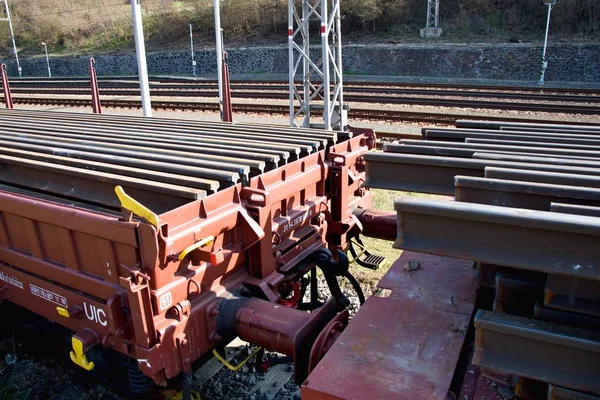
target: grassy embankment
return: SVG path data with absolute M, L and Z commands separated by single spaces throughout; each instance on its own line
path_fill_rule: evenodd
M 23 56 L 43 56 L 42 42 L 46 42 L 52 55 L 67 54 L 93 54 L 134 49 L 129 0 L 10 0 L 18 48 Z M 446 0 L 441 2 L 440 23 L 444 33 L 438 42 L 484 41 L 498 42 L 541 41 L 544 33 L 546 9 L 540 0 Z M 342 5 L 342 29 L 347 42 L 378 43 L 420 42 L 419 33 L 425 22 L 425 0 L 343 0 Z M 197 48 L 214 46 L 214 17 L 212 0 L 144 0 L 142 4 L 148 51 L 188 49 L 188 23 L 193 22 Z M 227 44 L 287 44 L 287 0 L 237 0 L 222 2 L 222 23 Z M 566 0 L 556 5 L 552 18 L 552 40 L 580 40 L 591 41 L 600 39 L 600 0 Z M 0 25 L 0 56 L 8 56 L 11 47 L 7 23 Z M 314 21 L 315 39 L 318 40 L 318 22 Z

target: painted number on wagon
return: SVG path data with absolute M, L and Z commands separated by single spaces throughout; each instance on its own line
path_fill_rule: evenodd
M 106 327 L 107 323 L 106 315 L 105 311 L 91 304 L 84 303 L 83 304 L 86 317 L 91 321 L 99 324 Z
M 34 295 L 48 301 L 58 305 L 67 309 L 68 305 L 67 299 L 65 297 L 55 293 L 48 290 L 32 284 L 30 284 L 30 292 Z

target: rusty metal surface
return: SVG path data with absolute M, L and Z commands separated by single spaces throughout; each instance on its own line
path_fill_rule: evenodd
M 560 132 L 583 131 L 600 132 L 600 128 L 592 125 L 577 125 L 577 126 L 565 124 L 548 124 L 530 123 L 508 122 L 502 121 L 498 122 L 494 121 L 459 120 L 458 120 L 457 120 L 455 124 L 457 128 L 493 129 L 501 130 L 502 129 L 512 128 L 525 129 L 542 129 L 548 132 Z
M 73 330 L 85 350 L 93 346 L 112 349 L 136 360 L 142 372 L 159 384 L 191 368 L 192 362 L 219 344 L 214 305 L 242 289 L 277 308 L 292 283 L 315 266 L 305 261 L 314 251 L 326 247 L 331 237 L 344 247 L 347 233 L 338 226 L 330 234 L 329 226 L 336 226 L 330 212 L 369 204 L 369 193 L 359 188 L 365 182 L 361 156 L 369 150 L 364 136 L 357 136 L 336 145 L 338 134 L 301 129 L 186 122 L 138 118 L 18 111 L 11 126 L 9 114 L 0 114 L 3 140 L 0 197 L 0 300 L 14 302 Z M 243 148 L 247 158 L 201 153 L 205 147 L 184 144 L 202 142 L 201 131 L 221 132 L 227 137 L 256 135 L 255 143 L 274 136 L 274 147 Z M 325 309 L 307 315 L 312 320 L 296 333 L 306 371 L 312 342 L 331 318 Z M 121 209 L 113 188 L 121 184 L 129 195 L 158 214 L 153 225 L 130 218 L 132 214 Z M 251 172 L 242 185 L 228 166 Z M 131 132 L 153 132 L 153 142 Z M 332 199 L 327 183 L 334 182 L 339 191 Z M 290 152 L 301 159 L 294 161 L 283 147 L 298 149 Z M 209 169 L 214 179 L 204 178 L 202 168 Z M 327 145 L 335 159 L 328 159 L 324 149 Z M 355 226 L 343 220 L 346 230 Z
M 476 336 L 473 362 L 477 365 L 493 368 L 524 377 L 591 393 L 600 394 L 600 333 L 519 317 L 479 310 L 475 317 Z
M 173 209 L 205 196 L 207 191 L 160 182 L 154 182 L 146 178 L 142 179 L 124 175 L 125 171 L 118 174 L 95 171 L 22 158 L 0 155 L 0 178 L 2 182 L 79 200 L 111 207 L 119 208 L 119 202 L 114 193 L 115 186 L 121 185 L 133 196 L 145 204 L 155 212 L 160 213 Z
M 379 284 L 379 288 L 391 290 L 390 297 L 370 297 L 329 351 L 313 371 L 301 389 L 303 399 L 445 399 L 459 354 L 474 305 L 476 286 L 473 281 L 474 271 L 470 262 L 404 251 Z M 410 272 L 405 271 L 404 266 L 408 261 L 418 261 L 421 268 Z
M 595 396 L 571 390 L 554 385 L 549 385 L 548 391 L 548 395 L 547 400 L 600 400 L 600 396 Z
M 564 213 L 571 214 L 584 215 L 596 217 L 600 217 L 600 207 L 585 206 L 569 204 L 559 203 L 554 203 L 554 201 L 551 205 L 551 211 L 554 212 Z
M 494 167 L 543 171 L 582 175 L 600 175 L 600 168 L 574 167 L 548 164 L 461 158 L 376 152 L 365 154 L 367 180 L 365 184 L 367 187 L 376 188 L 412 191 L 448 195 L 454 195 L 454 176 L 461 175 L 483 177 L 486 167 Z
M 460 393 L 457 397 L 458 400 L 497 400 L 509 397 L 513 392 L 512 386 L 513 376 L 508 374 L 504 374 L 490 369 L 480 367 L 471 363 L 467 367 Z
M 598 241 L 600 234 L 600 219 L 591 217 L 468 203 L 407 198 L 400 198 L 395 201 L 395 208 L 398 214 L 398 225 L 399 237 L 394 246 L 406 250 L 419 251 L 506 266 L 512 266 L 535 271 L 554 273 L 597 280 L 600 279 L 600 247 Z
M 508 144 L 513 141 L 530 143 L 551 141 L 554 143 L 600 145 L 600 132 L 596 135 L 569 133 L 529 132 L 525 131 L 489 130 L 443 129 L 437 129 L 425 128 L 422 133 L 423 139 L 441 140 L 463 142 L 467 138 L 475 138 L 489 140 L 489 143 L 496 142 L 503 144 Z
M 355 210 L 354 215 L 356 215 L 363 227 L 362 234 L 369 237 L 392 241 L 396 240 L 397 236 L 397 215 L 393 212 L 386 212 L 370 209 L 364 209 L 360 208 Z
M 600 176 L 588 175 L 580 175 L 546 172 L 532 170 L 489 167 L 485 167 L 485 177 L 488 178 L 530 182 L 547 183 L 561 185 L 578 186 L 592 188 L 600 188 Z
M 454 148 L 458 147 L 465 150 L 478 151 L 485 151 L 499 153 L 533 153 L 556 156 L 587 157 L 596 159 L 600 157 L 599 146 L 585 145 L 587 146 L 562 144 L 531 143 L 527 145 L 501 145 L 473 143 L 467 139 L 467 142 L 458 144 L 444 141 L 423 140 L 418 140 L 402 139 L 399 144 L 392 143 L 384 145 L 384 151 L 389 152 L 401 151 L 402 145 L 408 145 L 425 146 L 447 148 Z

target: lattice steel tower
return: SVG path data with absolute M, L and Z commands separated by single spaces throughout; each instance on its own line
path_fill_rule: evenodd
M 439 24 L 439 0 L 428 0 L 427 9 L 427 17 L 425 29 L 426 28 L 432 27 L 437 28 Z
M 321 127 L 328 130 L 344 130 L 347 124 L 347 111 L 343 101 L 342 54 L 340 10 L 340 0 L 289 0 L 288 16 L 289 54 L 290 121 L 290 126 L 298 126 L 296 119 L 302 118 L 301 127 Z M 319 49 L 310 45 L 310 23 L 316 21 L 320 21 L 320 33 L 321 39 Z M 323 124 L 317 124 L 311 118 L 313 111 L 321 109 L 323 114 Z M 302 87 L 299 91 L 296 84 L 296 79 L 301 72 Z
M 421 29 L 420 33 L 422 37 L 427 38 L 435 38 L 440 36 L 443 30 L 439 26 L 439 0 L 427 0 L 427 7 L 426 24 L 425 28 Z

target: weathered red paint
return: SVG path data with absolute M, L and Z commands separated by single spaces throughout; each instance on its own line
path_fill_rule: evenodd
M 346 235 L 357 225 L 351 208 L 370 201 L 368 193 L 357 190 L 365 179 L 360 164 L 361 155 L 368 151 L 365 137 L 359 136 L 334 147 L 328 159 L 322 151 L 253 178 L 246 187 L 237 185 L 159 215 L 159 227 L 123 216 L 1 190 L 0 191 L 0 299 L 11 301 L 38 313 L 70 329 L 88 345 L 110 348 L 136 359 L 141 370 L 159 384 L 189 369 L 192 362 L 219 344 L 215 308 L 221 300 L 242 289 L 259 298 L 262 305 L 273 312 L 271 328 L 273 337 L 288 332 L 293 346 L 298 365 L 308 366 L 310 348 L 320 331 L 335 314 L 330 306 L 310 314 L 276 304 L 283 297 L 279 289 L 296 280 L 314 266 L 294 267 L 314 251 L 335 242 L 335 246 L 344 247 Z M 215 237 L 212 242 L 179 260 L 180 253 L 191 245 L 210 236 Z M 299 322 L 295 335 L 284 322 L 277 319 L 293 315 Z M 326 182 L 334 182 L 336 193 L 330 196 Z M 56 306 L 68 310 L 69 318 L 60 315 Z M 250 340 L 254 330 L 241 329 Z M 246 319 L 252 327 L 257 327 L 256 319 Z M 255 337 L 254 342 L 266 345 L 261 338 Z M 331 224 L 338 230 L 330 234 Z
M 303 399 L 445 399 L 448 391 L 474 306 L 477 285 L 473 282 L 474 272 L 471 262 L 416 253 L 404 252 L 377 286 L 390 291 L 389 297 L 372 296 L 368 299 L 351 322 L 309 376 L 301 388 Z M 403 266 L 410 261 L 418 261 L 421 267 L 414 271 L 406 271 Z

